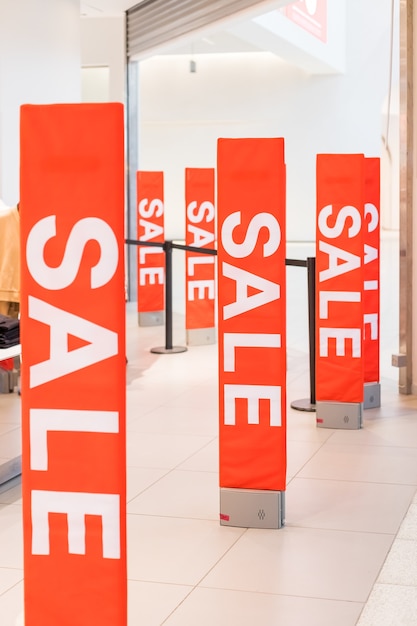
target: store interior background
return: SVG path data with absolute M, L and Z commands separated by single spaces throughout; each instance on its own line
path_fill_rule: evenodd
M 389 266 L 384 263 L 384 249 L 382 255 L 381 303 L 390 298 L 390 318 L 385 328 L 384 308 L 381 312 L 381 374 L 397 381 L 399 370 L 391 365 L 391 355 L 398 352 L 398 314 L 399 284 L 398 267 L 391 262 L 399 248 L 399 3 L 388 0 L 327 0 L 327 45 L 286 18 L 279 9 L 289 2 L 266 2 L 255 11 L 248 11 L 197 33 L 129 59 L 138 79 L 127 91 L 125 18 L 120 8 L 127 9 L 132 2 L 96 0 L 90 2 L 43 0 L 0 4 L 0 55 L 3 60 L 0 76 L 0 196 L 10 207 L 19 200 L 19 107 L 21 103 L 90 102 L 137 100 L 136 123 L 129 126 L 129 144 L 137 145 L 130 173 L 136 169 L 164 171 L 166 239 L 184 240 L 185 222 L 184 180 L 186 167 L 216 167 L 216 150 L 218 137 L 284 137 L 287 168 L 287 259 L 314 256 L 315 224 L 315 161 L 317 153 L 361 153 L 382 158 L 381 219 L 383 245 L 389 248 Z M 288 345 L 308 353 L 307 287 L 295 302 L 288 302 Z M 174 313 L 182 319 L 185 304 L 183 251 L 175 251 L 173 297 Z M 132 306 L 136 299 L 135 250 L 130 249 L 129 296 Z M 291 326 L 294 306 L 305 311 L 305 327 Z M 129 233 L 134 239 L 136 212 L 130 197 Z M 12 25 L 19 19 L 20 39 L 14 38 Z M 42 5 L 45 20 L 36 20 Z M 165 338 L 161 327 L 161 346 Z M 3 88 L 13 83 L 14 90 Z
M 262 14 L 238 16 L 172 43 L 131 58 L 137 80 L 137 126 L 131 124 L 132 142 L 138 146 L 136 169 L 164 171 L 165 226 L 167 239 L 183 240 L 185 235 L 184 173 L 186 167 L 216 167 L 217 138 L 222 137 L 284 137 L 287 174 L 287 258 L 306 258 L 314 255 L 316 202 L 315 165 L 317 153 L 357 153 L 381 157 L 381 220 L 382 236 L 391 263 L 399 242 L 399 25 L 398 5 L 390 1 L 328 0 L 327 45 L 289 20 L 274 3 L 266 3 Z M 122 37 L 120 17 L 95 17 L 91 7 L 81 21 L 82 63 L 83 70 L 82 97 L 85 101 L 107 101 L 118 88 L 112 77 L 116 73 L 117 55 L 107 43 Z M 307 296 L 306 291 L 294 302 L 288 302 L 288 343 L 308 352 Z M 390 308 L 389 331 L 381 345 L 381 373 L 396 380 L 399 371 L 391 365 L 391 354 L 398 352 L 398 334 L 391 330 L 399 325 Z M 175 314 L 184 315 L 185 254 L 174 250 L 173 306 Z M 382 269 L 389 272 L 389 281 L 381 284 L 381 298 L 384 302 L 384 290 L 397 300 L 399 290 L 398 267 L 385 267 L 382 255 Z M 304 328 L 291 326 L 291 307 L 301 307 L 305 309 L 306 323 Z M 136 278 L 131 270 L 130 298 L 136 301 Z M 131 237 L 136 237 L 134 221 L 130 216 Z M 381 310 L 381 334 L 384 335 L 384 314 Z
M 399 370 L 391 365 L 391 354 L 398 352 L 399 250 L 399 31 L 398 1 L 384 0 L 327 0 L 333 44 L 325 55 L 320 42 L 280 16 L 280 33 L 268 33 L 262 18 L 249 12 L 190 37 L 132 59 L 136 66 L 138 111 L 135 141 L 138 147 L 135 166 L 139 169 L 165 171 L 166 238 L 184 239 L 184 171 L 186 167 L 215 167 L 217 137 L 285 137 L 287 174 L 287 258 L 314 256 L 315 225 L 315 157 L 320 152 L 358 152 L 382 158 L 381 345 L 381 375 L 395 389 Z M 19 106 L 23 103 L 87 102 L 126 101 L 125 20 L 121 10 L 110 10 L 113 5 L 127 9 L 132 2 L 120 0 L 36 0 L 0 3 L 0 196 L 10 207 L 19 200 Z M 287 344 L 290 352 L 289 379 L 295 378 L 295 357 L 305 365 L 308 361 L 307 281 L 287 304 Z M 160 393 L 160 381 L 182 375 L 181 367 L 175 374 L 175 357 L 151 355 L 141 347 L 140 365 L 127 365 L 128 383 L 151 364 L 149 374 L 154 369 L 154 394 Z M 175 342 L 184 342 L 184 254 L 174 251 L 174 280 Z M 1 410 L 10 409 L 19 424 L 20 398 L 16 393 L 0 398 Z M 152 330 L 152 347 L 164 342 L 164 327 Z M 135 277 L 131 275 L 129 310 L 135 307 Z M 303 268 L 288 268 L 287 280 L 300 279 Z M 289 2 L 264 2 L 266 14 Z M 129 435 L 131 449 L 144 436 Z M 131 337 L 140 336 L 141 329 L 130 327 Z M 210 373 L 216 366 L 215 357 L 206 365 Z M 135 221 L 135 206 L 126 222 Z M 1 436 L 11 442 L 10 431 Z M 13 27 L 19 21 L 19 38 Z M 158 358 L 160 369 L 152 368 Z M 189 71 L 194 60 L 196 72 Z M 16 552 L 16 541 L 9 542 Z M 274 22 L 265 17 L 268 26 Z

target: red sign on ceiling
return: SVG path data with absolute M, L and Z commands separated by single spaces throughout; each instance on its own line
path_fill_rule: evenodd
M 282 10 L 286 17 L 314 36 L 324 42 L 327 42 L 327 0 L 300 0 L 283 8 Z

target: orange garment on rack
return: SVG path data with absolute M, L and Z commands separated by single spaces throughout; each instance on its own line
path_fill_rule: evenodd
M 19 308 L 18 304 L 20 301 L 20 218 L 17 206 L 10 209 L 0 201 L 0 313 L 4 315 L 11 315 L 16 318 Z

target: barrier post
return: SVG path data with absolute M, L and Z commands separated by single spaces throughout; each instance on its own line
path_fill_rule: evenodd
M 172 255 L 173 245 L 172 241 L 165 241 L 164 244 L 163 249 L 165 253 L 165 346 L 152 348 L 150 351 L 157 354 L 170 354 L 179 353 L 187 351 L 187 348 L 183 346 L 173 346 L 173 319 L 172 296 L 172 283 L 173 279 L 172 270 Z
M 317 159 L 317 227 L 316 250 L 317 317 L 316 392 L 316 420 L 319 427 L 350 429 L 361 429 L 364 389 L 363 329 L 364 325 L 363 291 L 364 283 L 363 263 L 364 249 L 363 220 L 364 212 L 364 156 L 360 154 L 318 154 Z
M 316 278 L 315 274 L 316 270 L 315 257 L 308 257 L 306 261 L 307 273 L 308 295 L 308 315 L 309 337 L 309 365 L 310 387 L 310 397 L 306 399 L 295 400 L 291 402 L 291 407 L 297 410 L 312 412 L 316 411 L 316 378 L 315 374 L 316 362 L 316 347 L 315 343 L 316 319 Z
M 285 516 L 286 463 L 286 308 L 285 229 L 285 171 L 283 139 L 219 139 L 218 146 L 218 295 L 220 494 L 220 525 L 260 528 L 282 528 Z

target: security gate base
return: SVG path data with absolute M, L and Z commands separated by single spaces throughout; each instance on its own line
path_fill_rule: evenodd
M 186 342 L 188 346 L 194 346 L 216 344 L 216 328 L 204 328 L 202 329 L 188 329 Z
M 220 488 L 220 525 L 251 528 L 278 529 L 285 525 L 285 491 L 279 491 L 242 489 Z
M 381 405 L 381 387 L 380 383 L 365 383 L 364 388 L 364 409 L 379 408 Z
M 339 429 L 353 430 L 362 428 L 362 411 L 363 407 L 362 403 L 327 402 L 321 401 L 317 401 L 316 406 L 316 419 L 317 427 Z
M 138 324 L 143 327 L 164 325 L 165 317 L 164 311 L 157 311 L 153 312 L 138 312 Z

